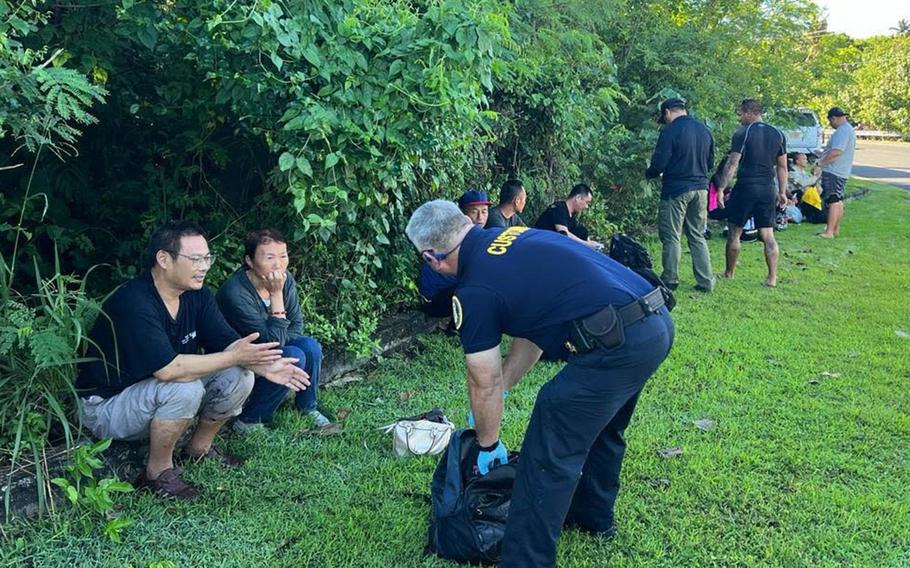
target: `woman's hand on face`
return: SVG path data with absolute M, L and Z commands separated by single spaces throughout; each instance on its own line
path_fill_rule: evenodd
M 260 277 L 263 281 L 267 290 L 272 295 L 283 292 L 284 285 L 287 279 L 287 275 L 286 271 L 273 271 L 264 274 Z

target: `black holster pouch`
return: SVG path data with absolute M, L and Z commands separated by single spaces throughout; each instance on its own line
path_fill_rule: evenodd
M 587 353 L 600 346 L 606 349 L 612 349 L 621 346 L 624 342 L 624 324 L 615 307 L 611 305 L 583 319 L 572 321 L 570 327 L 570 340 L 579 354 Z

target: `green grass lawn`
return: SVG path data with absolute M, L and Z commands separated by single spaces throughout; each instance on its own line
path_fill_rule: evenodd
M 683 271 L 675 317 L 678 335 L 671 356 L 648 383 L 627 435 L 629 442 L 617 512 L 618 537 L 606 543 L 571 530 L 564 532 L 559 549 L 560 567 L 631 566 L 910 566 L 910 338 L 910 265 L 910 193 L 867 182 L 851 182 L 851 188 L 871 187 L 869 197 L 849 202 L 841 238 L 828 242 L 815 237 L 819 226 L 794 226 L 778 235 L 782 252 L 780 286 L 772 291 L 760 285 L 766 271 L 759 243 L 744 243 L 736 280 L 721 280 L 714 295 L 696 293 L 688 266 Z M 188 567 L 237 566 L 394 567 L 451 565 L 424 553 L 429 483 L 437 458 L 398 459 L 391 455 L 391 439 L 377 427 L 438 405 L 458 424 L 463 424 L 467 400 L 461 352 L 454 338 L 426 337 L 416 357 L 387 359 L 361 382 L 324 391 L 323 404 L 349 413 L 340 436 L 322 437 L 306 433 L 304 421 L 294 412 L 283 410 L 273 431 L 225 443 L 249 461 L 244 469 L 227 472 L 209 463 L 188 467 L 189 477 L 206 489 L 196 504 L 162 502 L 143 492 L 122 500 L 123 513 L 136 520 L 119 546 L 98 535 L 85 537 L 64 513 L 59 520 L 7 528 L 0 564 L 23 566 L 145 566 L 164 559 Z M 558 364 L 540 364 L 507 398 L 503 437 L 509 448 L 518 448 L 538 387 L 558 370 Z M 722 271 L 722 241 L 710 240 L 715 271 Z M 684 454 L 669 459 L 659 456 L 659 449 L 681 447 Z M 701 431 L 694 423 L 704 418 L 715 422 L 715 428 Z

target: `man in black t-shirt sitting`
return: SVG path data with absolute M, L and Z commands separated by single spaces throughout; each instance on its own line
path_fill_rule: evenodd
M 588 185 L 581 183 L 575 185 L 570 192 L 568 197 L 563 201 L 555 201 L 538 219 L 533 228 L 558 232 L 593 249 L 601 249 L 603 244 L 589 239 L 588 230 L 574 218 L 574 215 L 587 209 L 593 199 L 592 191 Z
M 253 386 L 253 372 L 299 392 L 309 386 L 308 375 L 293 364 L 297 359 L 282 358 L 276 342 L 255 344 L 258 332 L 241 339 L 226 322 L 204 280 L 213 258 L 202 230 L 189 222 L 172 222 L 159 227 L 151 237 L 147 250 L 147 271 L 120 287 L 109 297 L 91 333 L 90 361 L 80 364 L 76 387 L 82 397 L 80 408 L 82 424 L 97 437 L 124 440 L 150 440 L 145 482 L 159 496 L 189 499 L 197 496 L 199 490 L 180 479 L 181 469 L 174 466 L 173 455 L 175 444 L 196 417 L 199 424 L 184 451 L 187 458 L 212 458 L 227 466 L 239 466 L 241 461 L 218 450 L 212 444 L 219 429 L 230 417 L 238 415 Z
M 750 217 L 754 218 L 755 225 L 764 244 L 764 250 L 768 271 L 764 284 L 770 287 L 776 286 L 779 249 L 773 233 L 777 205 L 785 206 L 787 202 L 786 191 L 788 179 L 786 140 L 782 132 L 762 121 L 762 105 L 754 99 L 744 99 L 737 110 L 742 127 L 734 134 L 718 191 L 721 196 L 735 175 L 737 180 L 728 201 L 718 200 L 719 208 L 725 208 L 729 227 L 726 249 L 726 270 L 723 277 L 733 278 L 740 250 L 740 238 L 743 228 Z

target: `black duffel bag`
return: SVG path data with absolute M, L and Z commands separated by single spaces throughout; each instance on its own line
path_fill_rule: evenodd
M 624 234 L 616 234 L 611 238 L 608 256 L 629 268 L 650 283 L 653 287 L 661 290 L 668 311 L 672 311 L 676 304 L 674 295 L 654 270 L 650 256 L 645 247 Z
M 510 456 L 509 463 L 492 468 L 486 476 L 471 476 L 465 480 L 464 472 L 472 470 L 467 461 L 477 456 L 474 429 L 461 429 L 453 435 L 446 451 L 436 467 L 431 484 L 431 507 L 427 550 L 443 558 L 462 563 L 477 563 L 492 564 L 499 561 L 501 553 L 501 544 L 509 511 L 512 490 L 517 470 L 517 453 Z

